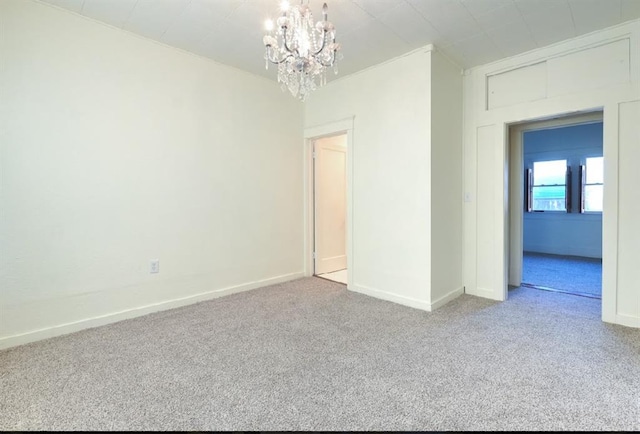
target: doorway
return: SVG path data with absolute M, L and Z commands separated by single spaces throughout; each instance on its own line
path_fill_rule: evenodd
M 314 217 L 314 275 L 346 285 L 348 276 L 347 263 L 346 223 L 347 215 L 347 134 L 340 134 L 333 136 L 319 138 L 312 141 L 313 151 L 313 187 Z
M 355 117 L 347 118 L 305 128 L 304 133 L 304 171 L 305 175 L 304 214 L 305 226 L 304 249 L 304 272 L 306 276 L 317 276 L 314 254 L 316 246 L 315 189 L 315 160 L 313 156 L 314 141 L 328 137 L 346 136 L 346 218 L 345 223 L 347 268 L 347 289 L 353 288 L 358 269 L 355 265 L 354 241 L 355 237 L 353 212 L 355 198 L 353 185 L 354 147 L 354 125 Z
M 510 287 L 524 286 L 600 299 L 602 295 L 602 256 L 603 150 L 603 120 L 602 111 L 541 121 L 530 122 L 509 126 L 509 234 L 508 279 Z

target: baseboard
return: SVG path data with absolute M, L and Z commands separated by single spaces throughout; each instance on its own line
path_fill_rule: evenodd
M 546 245 L 527 245 L 527 248 L 523 249 L 528 253 L 538 253 L 555 255 L 566 256 L 573 256 L 591 258 L 598 259 L 602 259 L 602 251 L 597 249 L 579 249 L 575 250 L 570 248 L 566 248 L 566 246 L 559 246 L 558 248 L 550 247 Z
M 480 297 L 498 301 L 505 301 L 501 298 L 496 297 L 495 291 L 490 289 L 477 287 L 478 288 L 474 288 L 466 287 L 464 291 L 466 294 Z
M 431 306 L 428 302 L 421 300 L 396 294 L 376 289 L 370 288 L 360 285 L 354 284 L 353 286 L 348 288 L 349 290 L 380 299 L 400 304 L 406 306 L 426 311 L 431 311 Z
M 441 307 L 463 294 L 464 294 L 464 287 L 460 287 L 440 297 L 431 303 L 431 310 L 435 310 Z
M 628 315 L 620 314 L 616 314 L 614 320 L 612 323 L 628 327 L 635 328 L 640 328 L 640 318 Z M 603 317 L 603 321 L 607 321 L 604 319 Z
M 285 282 L 304 277 L 304 272 L 297 272 L 225 288 L 205 292 L 181 298 L 174 299 L 99 316 L 36 330 L 22 334 L 0 338 L 0 349 L 8 348 L 79 331 L 145 315 L 151 313 L 171 309 L 225 296 L 262 287 Z

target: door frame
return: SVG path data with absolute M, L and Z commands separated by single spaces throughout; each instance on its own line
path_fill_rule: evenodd
M 314 217 L 315 212 L 314 205 L 314 172 L 313 149 L 314 141 L 321 138 L 346 134 L 346 184 L 347 188 L 346 221 L 347 282 L 347 289 L 353 288 L 354 276 L 354 256 L 353 241 L 354 237 L 353 218 L 353 163 L 354 159 L 353 138 L 354 123 L 355 117 L 348 118 L 304 129 L 303 157 L 304 187 L 304 224 L 305 228 L 304 241 L 304 276 L 314 276 L 314 257 L 313 259 L 315 226 Z
M 574 126 L 599 122 L 605 123 L 603 109 L 586 113 L 561 115 L 554 119 L 540 120 L 531 120 L 510 124 L 508 133 L 509 143 L 507 147 L 508 178 L 508 225 L 507 244 L 508 248 L 507 281 L 509 286 L 519 286 L 522 282 L 524 220 L 524 143 L 523 136 L 525 132 Z M 603 263 L 604 261 L 604 248 L 603 250 Z M 604 154 L 604 142 L 603 144 L 603 156 Z

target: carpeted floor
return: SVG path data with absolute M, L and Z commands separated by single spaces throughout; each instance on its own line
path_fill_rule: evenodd
M 500 303 L 464 295 L 431 314 L 347 291 L 344 285 L 317 278 L 307 278 L 59 337 L 0 352 L 0 430 L 504 430 L 640 430 L 640 330 L 601 323 L 599 300 L 524 288 L 512 289 L 508 302 Z
M 528 252 L 523 253 L 523 271 L 522 282 L 528 284 L 598 297 L 602 295 L 602 259 L 567 256 Z

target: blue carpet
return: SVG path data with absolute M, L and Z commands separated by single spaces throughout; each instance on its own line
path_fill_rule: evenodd
M 601 297 L 602 289 L 602 260 L 597 258 L 591 258 L 555 255 L 529 252 L 524 252 L 523 259 L 523 271 L 522 282 L 525 284 L 580 294 Z

